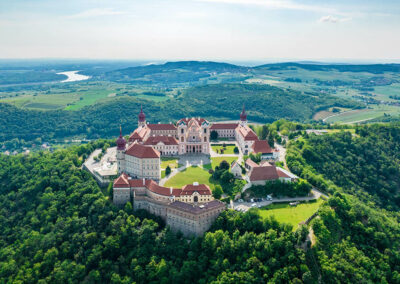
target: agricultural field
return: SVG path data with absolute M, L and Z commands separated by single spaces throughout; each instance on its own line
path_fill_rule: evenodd
M 182 171 L 177 174 L 168 180 L 164 185 L 166 187 L 170 187 L 179 188 L 185 185 L 189 184 L 193 184 L 193 182 L 197 182 L 200 184 L 206 184 L 213 190 L 215 186 L 216 182 L 213 181 L 211 176 L 208 172 L 208 171 L 196 166 L 191 166 L 193 167 L 189 167 Z
M 319 199 L 315 202 L 305 202 L 293 207 L 288 204 L 290 203 L 276 203 L 260 208 L 258 211 L 261 217 L 264 218 L 271 216 L 274 216 L 277 221 L 284 223 L 288 223 L 293 225 L 293 231 L 297 229 L 299 223 L 304 221 L 314 214 L 320 206 L 324 201 L 321 199 Z
M 331 123 L 356 123 L 370 120 L 384 115 L 384 114 L 388 114 L 396 116 L 400 114 L 400 107 L 384 105 L 375 105 L 368 109 L 355 110 L 341 113 L 337 115 L 331 116 L 324 121 Z
M 68 83 L 59 83 L 44 87 L 42 91 L 34 89 L 28 90 L 8 92 L 0 92 L 0 102 L 4 102 L 12 104 L 18 107 L 27 109 L 46 110 L 62 109 L 69 110 L 78 110 L 86 106 L 92 105 L 103 100 L 111 100 L 116 97 L 127 96 L 150 100 L 156 102 L 164 101 L 174 95 L 166 96 L 152 95 L 152 89 L 143 87 L 139 88 L 111 82 L 99 81 L 84 81 L 86 82 Z

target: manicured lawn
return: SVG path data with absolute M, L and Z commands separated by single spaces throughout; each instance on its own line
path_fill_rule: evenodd
M 172 157 L 162 157 L 161 160 L 161 169 L 165 169 L 168 165 L 170 166 L 171 170 L 177 168 L 178 166 L 178 160 L 176 158 Z
M 215 183 L 212 179 L 210 173 L 209 175 L 208 171 L 196 166 L 191 166 L 193 167 L 186 168 L 184 171 L 180 172 L 168 180 L 164 185 L 164 186 L 168 187 L 172 187 L 179 188 L 185 185 L 189 184 L 193 184 L 193 182 L 197 182 L 200 184 L 207 184 L 213 191 L 215 184 Z
M 227 145 L 225 148 L 223 155 L 224 154 L 235 154 L 234 151 L 235 146 L 233 145 Z M 220 150 L 224 148 L 223 147 L 221 143 L 220 145 L 212 145 L 212 148 L 214 152 L 221 154 Z M 218 149 L 218 153 L 217 151 Z
M 203 165 L 203 168 L 208 170 L 209 169 L 212 167 L 212 169 L 215 169 L 216 166 L 220 166 L 218 165 L 224 160 L 228 162 L 230 164 L 235 160 L 237 160 L 237 157 L 212 157 L 211 159 L 212 163 L 211 164 Z
M 293 225 L 293 230 L 296 230 L 300 222 L 304 221 L 316 212 L 321 204 L 323 203 L 323 199 L 318 199 L 317 202 L 306 203 L 302 203 L 294 207 L 290 206 L 289 203 L 273 204 L 259 209 L 259 213 L 261 217 L 265 218 L 269 216 L 274 215 L 277 220 L 282 223 L 288 223 Z

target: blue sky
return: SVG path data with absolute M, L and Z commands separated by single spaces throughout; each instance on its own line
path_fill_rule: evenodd
M 260 60 L 268 61 L 291 60 L 318 60 L 335 61 L 358 60 L 383 61 L 398 61 L 400 57 L 400 1 L 386 0 L 334 0 L 319 1 L 311 0 L 168 0 L 161 1 L 151 0 L 138 1 L 134 0 L 71 0 L 67 1 L 39 0 L 0 0 L 0 58 L 73 58 L 175 60 L 195 59 L 200 60 Z

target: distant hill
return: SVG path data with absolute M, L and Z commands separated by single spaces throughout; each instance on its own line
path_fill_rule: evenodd
M 326 71 L 335 70 L 341 72 L 366 72 L 374 74 L 381 74 L 385 72 L 400 72 L 400 64 L 360 64 L 356 65 L 350 64 L 331 64 L 309 63 L 304 63 L 288 62 L 286 63 L 279 63 L 267 64 L 254 67 L 253 70 L 289 70 L 292 68 L 301 68 L 306 70 L 315 71 Z
M 169 84 L 178 83 L 183 83 L 196 82 L 202 79 L 224 73 L 248 73 L 251 69 L 251 68 L 234 65 L 232 64 L 207 61 L 180 61 L 178 62 L 169 62 L 160 65 L 154 64 L 149 65 L 132 67 L 108 72 L 104 74 L 105 78 L 112 81 L 123 82 L 130 82 L 146 84 L 153 83 L 171 83 Z
M 123 97 L 109 100 L 82 108 L 78 111 L 53 110 L 47 111 L 37 111 L 21 109 L 4 103 L 0 103 L 0 142 L 16 138 L 30 141 L 40 137 L 44 140 L 61 139 L 76 136 L 91 138 L 114 137 L 118 134 L 119 123 L 123 126 L 125 134 L 134 130 L 137 124 L 137 114 L 142 104 L 148 120 L 155 123 L 175 121 L 183 117 L 192 116 L 201 116 L 211 120 L 237 120 L 243 104 L 245 102 L 249 120 L 266 123 L 282 118 L 300 121 L 310 120 L 315 112 L 328 107 L 338 106 L 355 108 L 361 106 L 357 102 L 349 101 L 333 97 L 325 94 L 320 96 L 310 93 L 304 93 L 292 90 L 286 90 L 266 85 L 244 84 L 215 84 L 190 88 L 183 92 L 180 96 L 161 102 L 157 102 L 131 97 Z

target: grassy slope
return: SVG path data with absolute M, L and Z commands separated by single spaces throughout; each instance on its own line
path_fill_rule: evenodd
M 263 208 L 259 209 L 259 214 L 264 218 L 268 217 L 273 215 L 279 222 L 288 223 L 293 225 L 293 230 L 295 230 L 300 222 L 304 221 L 317 211 L 319 207 L 323 202 L 323 199 L 318 199 L 317 202 L 307 203 L 302 203 L 294 207 L 290 206 L 288 203 L 276 204 L 272 204 Z

